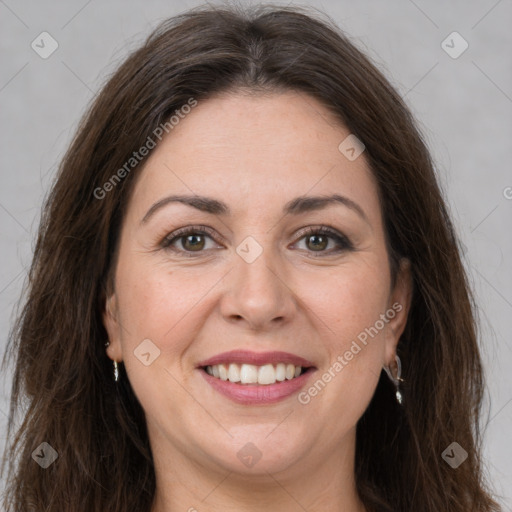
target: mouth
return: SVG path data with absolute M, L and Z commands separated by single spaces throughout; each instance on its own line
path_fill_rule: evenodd
M 277 382 L 281 382 L 296 379 L 314 367 L 296 366 L 290 363 L 267 364 L 260 366 L 245 363 L 243 364 L 232 363 L 228 364 L 220 364 L 204 366 L 200 368 L 213 378 L 241 385 L 247 385 L 256 384 L 262 386 L 274 385 Z
M 247 405 L 256 405 L 273 403 L 284 399 L 299 391 L 306 383 L 317 368 L 309 361 L 293 354 L 282 352 L 274 352 L 258 353 L 239 350 L 217 355 L 200 363 L 197 367 L 208 384 L 218 392 L 237 403 Z

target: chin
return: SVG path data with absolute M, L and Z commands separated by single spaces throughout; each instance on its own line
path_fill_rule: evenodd
M 276 425 L 270 426 L 265 424 L 265 428 L 255 428 L 239 429 L 238 435 L 228 439 L 224 444 L 219 443 L 205 447 L 210 454 L 216 465 L 221 467 L 225 470 L 242 475 L 260 475 L 264 476 L 285 471 L 298 464 L 308 452 L 308 445 L 305 444 L 303 435 L 291 436 L 288 430 L 278 435 L 277 430 L 272 432 Z

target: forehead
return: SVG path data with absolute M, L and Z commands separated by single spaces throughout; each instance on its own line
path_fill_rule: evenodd
M 284 203 L 297 196 L 339 193 L 365 205 L 369 217 L 376 215 L 379 208 L 376 184 L 365 159 L 364 152 L 354 160 L 349 160 L 339 149 L 340 144 L 351 135 L 349 130 L 320 103 L 308 94 L 291 92 L 261 95 L 225 94 L 200 102 L 184 116 L 157 145 L 145 163 L 137 182 L 133 199 L 139 215 L 155 201 L 171 193 L 195 194 L 216 197 L 229 204 L 234 215 L 241 215 L 255 209 L 262 215 L 280 212 Z

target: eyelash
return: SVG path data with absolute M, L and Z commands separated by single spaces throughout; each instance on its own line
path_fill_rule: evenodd
M 164 249 L 183 254 L 187 257 L 196 257 L 205 252 L 204 250 L 200 251 L 182 251 L 170 246 L 175 242 L 192 234 L 207 235 L 214 239 L 214 230 L 206 226 L 199 226 L 192 226 L 179 229 L 164 238 L 160 245 Z M 349 239 L 332 228 L 325 226 L 318 227 L 309 227 L 304 229 L 299 232 L 299 241 L 308 236 L 314 234 L 326 235 L 335 240 L 340 248 L 328 251 L 319 251 L 319 255 L 314 257 L 321 257 L 324 255 L 328 255 L 345 251 L 351 251 L 355 249 Z M 310 251 L 314 253 L 316 251 Z

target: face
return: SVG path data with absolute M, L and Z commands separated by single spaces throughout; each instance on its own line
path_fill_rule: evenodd
M 264 96 L 224 95 L 200 103 L 154 148 L 138 178 L 122 226 L 113 294 L 108 298 L 103 318 L 111 340 L 107 352 L 110 358 L 124 363 L 131 385 L 144 410 L 153 452 L 191 461 L 205 468 L 243 473 L 299 472 L 337 457 L 354 439 L 355 426 L 373 395 L 383 366 L 393 361 L 396 345 L 406 321 L 411 286 L 404 268 L 393 290 L 376 184 L 363 153 L 358 158 L 337 148 L 351 133 L 311 96 L 290 92 Z M 176 195 L 190 197 L 194 204 L 169 200 Z M 303 201 L 314 196 L 325 200 Z

